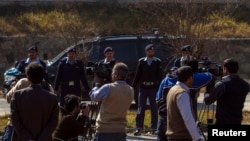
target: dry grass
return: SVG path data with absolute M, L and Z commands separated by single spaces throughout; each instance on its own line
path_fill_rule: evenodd
M 9 115 L 4 115 L 6 116 L 1 116 L 0 119 L 0 132 L 2 129 L 3 131 L 8 122 L 8 119 Z
M 3 34 L 14 35 L 19 34 L 23 35 L 28 34 L 62 35 L 72 36 L 76 35 L 80 36 L 112 34 L 131 33 L 145 32 L 155 26 L 159 27 L 163 32 L 167 32 L 169 29 L 168 16 L 153 14 L 149 16 L 146 16 L 144 9 L 132 7 L 118 7 L 92 6 L 85 5 L 73 6 L 74 5 L 62 8 L 55 7 L 48 9 L 41 7 L 36 7 L 28 9 L 17 9 L 11 11 L 7 8 L 2 13 L 9 11 L 11 12 L 0 15 L 0 32 Z M 197 27 L 201 26 L 204 33 L 206 32 L 205 36 L 212 37 L 249 37 L 250 31 L 249 21 L 245 20 L 237 21 L 237 17 L 220 14 L 217 13 L 206 15 L 206 23 L 199 21 L 190 25 L 194 34 L 199 33 L 201 29 Z M 164 7 L 155 6 L 155 9 L 151 8 L 148 14 L 156 12 L 161 13 L 161 11 L 170 12 L 168 8 Z M 182 21 L 185 23 L 188 21 Z M 162 30 L 166 29 L 166 31 Z
M 135 128 L 135 123 L 136 111 L 129 111 L 127 116 L 128 122 L 128 128 Z M 213 116 L 213 112 L 211 111 L 208 112 L 210 113 L 204 112 L 203 116 L 199 117 L 199 120 L 203 123 L 207 124 L 207 118 L 214 118 Z M 150 119 L 151 121 L 150 114 L 150 110 L 146 110 L 146 115 L 145 113 L 146 117 L 145 115 L 144 125 L 145 129 L 149 128 L 150 126 Z M 250 111 L 243 111 L 243 119 L 242 124 L 246 124 L 250 125 Z M 198 113 L 200 112 L 199 110 Z
M 136 115 L 136 111 L 129 111 L 127 115 L 128 122 L 128 126 L 126 127 L 131 128 L 135 128 L 135 121 Z M 150 110 L 146 110 L 145 118 L 144 123 L 144 128 L 147 129 L 150 127 L 150 120 L 151 122 L 150 114 Z M 7 124 L 9 115 L 5 115 L 5 116 L 0 117 L 0 130 L 3 130 L 6 125 Z M 243 114 L 243 122 L 241 123 L 245 124 L 250 125 L 250 111 L 244 111 Z M 205 112 L 202 120 L 201 118 L 200 121 L 206 124 L 207 118 L 208 117 L 212 117 L 212 113 L 210 110 L 209 116 L 207 116 L 207 113 Z

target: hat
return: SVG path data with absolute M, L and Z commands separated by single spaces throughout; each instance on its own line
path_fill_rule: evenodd
M 104 51 L 104 55 L 106 52 L 113 51 L 112 47 L 106 47 Z
M 181 47 L 181 51 L 190 51 L 191 50 L 191 46 L 189 45 L 185 45 Z
M 28 52 L 33 50 L 37 52 L 38 51 L 37 46 L 32 46 L 28 48 Z
M 76 50 L 74 46 L 71 47 L 70 46 L 67 50 L 67 53 L 72 52 L 76 52 Z
M 154 49 L 154 45 L 153 44 L 149 44 L 145 47 L 145 51 L 149 50 L 153 50 Z

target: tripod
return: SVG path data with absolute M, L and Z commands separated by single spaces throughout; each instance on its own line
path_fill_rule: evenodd
M 198 124 L 197 124 L 199 129 L 202 136 L 204 137 L 205 141 L 207 141 L 207 136 L 206 138 L 205 132 L 207 132 L 207 125 L 210 125 L 214 123 L 215 108 L 215 104 L 214 103 L 211 105 L 206 105 L 204 101 L 203 101 L 198 117 L 199 121 L 200 120 Z M 212 109 L 211 107 L 212 105 Z M 205 120 L 207 121 L 204 121 Z
M 96 129 L 95 130 L 96 126 L 95 128 L 96 118 L 97 117 L 99 110 L 99 104 L 98 102 L 94 102 L 92 100 L 89 106 L 90 108 L 89 117 L 85 123 L 84 124 L 83 136 L 82 141 L 91 141 Z

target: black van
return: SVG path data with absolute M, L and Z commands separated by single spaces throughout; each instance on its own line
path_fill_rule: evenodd
M 87 71 L 89 67 L 89 62 L 97 62 L 102 59 L 105 58 L 104 53 L 104 49 L 108 46 L 112 47 L 115 53 L 114 58 L 119 61 L 127 64 L 129 68 L 129 74 L 127 82 L 131 84 L 134 76 L 138 60 L 139 59 L 145 56 L 145 46 L 150 43 L 153 43 L 155 46 L 155 56 L 161 59 L 165 74 L 171 66 L 175 57 L 174 49 L 168 42 L 170 39 L 163 35 L 153 34 L 139 34 L 137 35 L 116 35 L 110 36 L 98 37 L 91 39 L 79 41 L 75 46 L 80 55 L 79 57 L 83 60 Z M 51 81 L 53 82 L 56 74 L 56 69 L 59 62 L 62 58 L 66 56 L 66 48 L 65 50 L 49 61 L 48 60 L 47 67 L 48 73 Z

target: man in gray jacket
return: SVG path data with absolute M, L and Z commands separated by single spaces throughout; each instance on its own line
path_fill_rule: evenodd
M 32 84 L 28 87 L 20 90 L 16 90 L 11 100 L 11 119 L 14 129 L 13 138 L 12 136 L 12 141 L 51 141 L 52 137 L 51 138 L 52 133 L 56 127 L 58 120 L 59 108 L 57 99 L 56 95 L 42 88 L 41 83 L 43 79 L 44 73 L 44 67 L 39 64 L 34 62 L 29 64 L 26 68 L 26 74 L 28 79 Z

